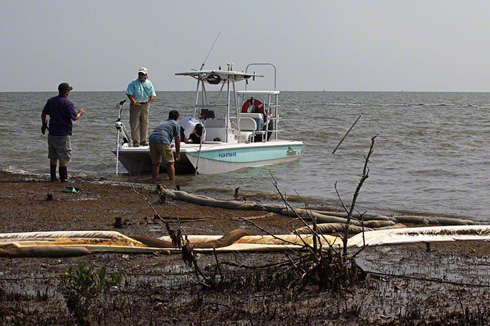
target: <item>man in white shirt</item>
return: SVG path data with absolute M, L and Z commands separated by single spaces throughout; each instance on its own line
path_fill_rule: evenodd
M 186 117 L 181 120 L 179 124 L 181 128 L 181 138 L 186 144 L 190 142 L 199 144 L 201 141 L 202 136 L 202 143 L 204 143 L 205 135 L 204 127 L 199 119 L 191 117 Z

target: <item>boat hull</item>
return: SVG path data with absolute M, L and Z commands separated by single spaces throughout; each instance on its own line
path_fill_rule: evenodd
M 303 146 L 302 142 L 282 141 L 273 141 L 266 143 L 238 144 L 234 145 L 222 146 L 222 148 L 210 148 L 206 150 L 202 150 L 201 153 L 195 152 L 187 152 L 186 156 L 193 166 L 201 174 L 208 174 L 225 173 L 251 167 L 257 167 L 282 163 L 293 161 L 299 158 Z
M 199 145 L 186 144 L 182 144 L 180 158 L 180 162 L 176 162 L 176 173 L 192 173 L 197 169 L 198 173 L 203 174 L 217 174 L 230 172 L 246 168 L 270 165 L 288 162 L 296 160 L 300 157 L 303 143 L 296 141 L 270 141 L 266 143 L 232 144 L 215 143 L 203 144 L 199 151 Z M 130 174 L 145 174 L 151 172 L 151 160 L 148 147 L 131 147 L 121 146 L 119 149 L 119 160 Z M 117 150 L 112 151 L 117 155 Z
M 150 174 L 152 170 L 152 166 L 151 159 L 148 146 L 138 147 L 128 147 L 124 146 L 119 147 L 119 161 L 129 173 L 131 175 L 137 175 Z M 181 160 L 175 164 L 176 172 L 179 173 L 192 173 L 195 171 L 191 163 L 187 159 L 186 155 L 181 155 Z M 164 164 L 162 164 L 160 169 L 165 170 L 166 168 Z M 112 151 L 117 157 L 117 149 Z

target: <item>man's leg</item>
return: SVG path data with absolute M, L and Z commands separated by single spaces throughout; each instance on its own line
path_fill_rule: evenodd
M 63 182 L 67 181 L 67 167 L 68 163 L 71 159 L 71 138 L 69 135 L 59 139 L 60 142 L 59 147 L 60 145 L 59 153 L 58 158 L 59 156 L 59 173 L 61 182 Z
M 58 159 L 50 159 L 50 170 L 51 182 L 58 181 L 58 180 L 56 176 L 57 160 Z
M 175 186 L 175 171 L 174 162 L 169 162 L 171 163 L 167 163 L 166 167 L 168 175 L 172 185 Z
M 141 106 L 136 106 L 131 103 L 130 106 L 130 125 L 132 141 L 132 146 L 137 147 L 139 146 L 140 140 L 140 120 Z
M 67 162 L 61 162 L 60 160 L 59 173 L 61 182 L 66 182 L 67 180 Z
M 140 141 L 140 145 L 144 146 L 148 145 L 148 137 L 149 117 L 149 109 L 150 105 L 151 104 L 147 103 L 143 105 L 142 104 L 140 111 L 140 117 L 139 121 L 140 129 L 140 135 L 139 137 Z
M 48 157 L 50 160 L 50 169 L 51 181 L 57 181 L 56 175 L 56 171 L 58 158 L 56 147 L 55 137 L 53 136 L 48 135 L 48 141 L 47 139 L 48 145 Z
M 149 146 L 149 150 L 152 163 L 152 179 L 155 180 L 158 178 L 159 174 L 160 165 L 162 161 L 162 144 L 154 143 L 150 143 Z
M 159 174 L 160 164 L 153 164 L 152 167 L 152 179 L 154 179 L 154 180 L 158 178 Z

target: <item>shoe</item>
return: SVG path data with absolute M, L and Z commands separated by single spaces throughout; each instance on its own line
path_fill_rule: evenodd
M 131 147 L 139 147 L 139 144 L 135 144 Z
M 59 169 L 59 173 L 60 179 L 62 183 L 67 181 L 68 174 L 67 173 L 67 167 L 64 167 L 60 166 Z
M 140 146 L 148 146 L 148 143 L 144 142 L 146 143 L 140 143 Z

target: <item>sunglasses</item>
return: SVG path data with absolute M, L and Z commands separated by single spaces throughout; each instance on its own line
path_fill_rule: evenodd
M 142 73 L 138 73 L 139 76 L 148 76 L 146 74 Z

